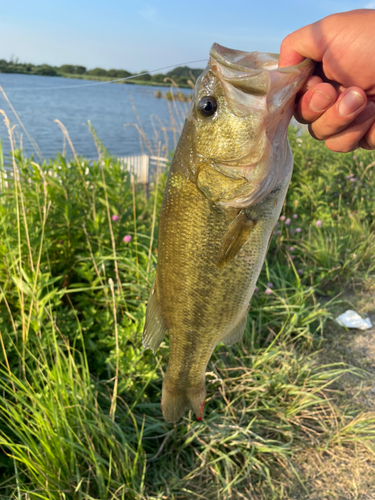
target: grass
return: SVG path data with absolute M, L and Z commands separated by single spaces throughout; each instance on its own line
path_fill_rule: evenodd
M 288 194 L 249 312 L 246 333 L 240 345 L 217 347 L 208 367 L 205 419 L 198 423 L 190 413 L 174 426 L 163 421 L 160 409 L 161 384 L 168 357 L 168 338 L 155 355 L 142 349 L 141 338 L 147 299 L 157 264 L 157 221 L 166 175 L 159 175 L 147 199 L 142 188 L 133 185 L 119 162 L 108 154 L 96 138 L 100 160 L 90 163 L 83 158 L 61 156 L 39 163 L 15 150 L 12 170 L 5 169 L 2 152 L 0 158 L 0 499 L 148 499 L 268 499 L 361 498 L 375 491 L 374 457 L 375 415 L 366 406 L 345 397 L 345 377 L 359 385 L 371 377 L 360 365 L 321 355 L 329 350 L 329 332 L 335 329 L 332 315 L 347 308 L 341 291 L 364 286 L 374 277 L 375 154 L 363 151 L 342 155 L 331 153 L 321 144 L 291 129 L 290 137 L 296 167 Z M 345 480 L 349 470 L 340 464 L 354 461 L 359 475 L 366 470 L 366 486 L 361 489 L 355 481 Z M 325 470 L 335 470 L 334 482 L 316 473 L 322 462 Z

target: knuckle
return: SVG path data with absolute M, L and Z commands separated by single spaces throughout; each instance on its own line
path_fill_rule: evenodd
M 347 153 L 351 152 L 358 148 L 358 141 L 354 143 L 341 140 L 327 139 L 325 142 L 326 147 L 332 151 L 334 152 Z
M 325 139 L 324 137 L 320 136 L 320 134 L 316 132 L 317 131 L 313 129 L 315 128 L 314 125 L 315 125 L 314 123 L 310 123 L 308 126 L 308 129 L 311 136 L 315 139 L 319 141 L 321 141 Z
M 280 46 L 280 50 L 281 52 L 286 50 L 288 49 L 290 44 L 291 36 L 289 33 L 282 41 Z
M 334 114 L 334 110 L 330 108 L 325 112 L 323 112 L 316 122 L 312 124 L 312 128 L 316 136 L 320 140 L 325 140 L 339 133 L 343 130 L 349 125 L 350 125 L 351 121 L 345 121 L 341 120 Z

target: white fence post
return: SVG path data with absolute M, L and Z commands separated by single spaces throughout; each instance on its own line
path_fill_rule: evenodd
M 134 156 L 120 157 L 119 159 L 125 169 L 131 173 L 131 182 L 138 182 L 144 184 L 148 184 L 151 179 L 151 171 L 150 167 L 153 166 L 155 171 L 158 164 L 162 169 L 166 168 L 169 161 L 167 158 L 162 157 L 150 156 L 143 154 L 142 155 Z

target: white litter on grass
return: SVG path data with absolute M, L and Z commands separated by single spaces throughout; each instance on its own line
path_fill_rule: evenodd
M 353 328 L 357 329 L 364 330 L 371 328 L 372 324 L 369 318 L 363 319 L 358 313 L 353 310 L 348 310 L 336 318 L 336 321 L 342 326 L 349 328 Z

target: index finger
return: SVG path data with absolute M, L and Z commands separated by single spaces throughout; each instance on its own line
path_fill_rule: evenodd
M 327 46 L 327 39 L 321 36 L 321 30 L 317 23 L 313 23 L 302 28 L 290 34 L 282 41 L 280 49 L 279 67 L 285 67 L 295 65 L 299 63 L 306 58 L 310 58 L 318 62 L 321 61 Z

